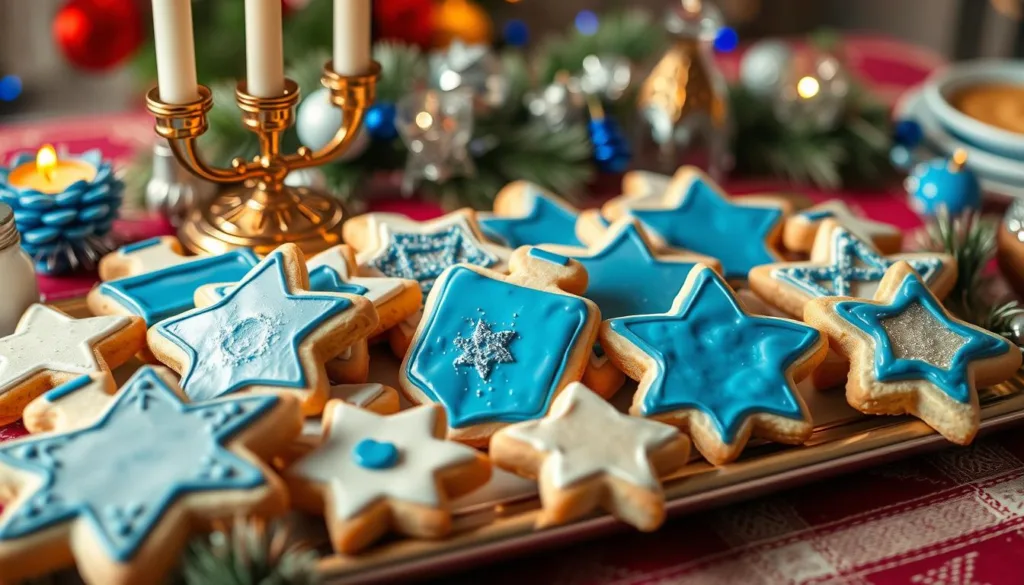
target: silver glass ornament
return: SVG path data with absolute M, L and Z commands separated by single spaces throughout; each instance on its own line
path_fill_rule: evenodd
M 785 76 L 773 104 L 773 110 L 778 120 L 799 130 L 818 132 L 824 132 L 837 128 L 846 112 L 850 89 L 850 79 L 841 61 L 833 55 L 826 54 L 812 57 L 809 68 L 795 62 Z
M 284 184 L 291 187 L 305 187 L 319 191 L 327 191 L 327 183 L 325 173 L 319 168 L 313 166 L 308 168 L 300 169 L 289 172 L 284 181 Z
M 153 147 L 152 174 L 145 188 L 145 206 L 148 211 L 164 215 L 175 227 L 190 213 L 197 203 L 213 195 L 217 188 L 214 184 L 199 178 L 181 166 L 174 156 L 167 141 L 159 137 Z
M 342 110 L 330 102 L 330 90 L 322 88 L 311 93 L 303 99 L 297 110 L 295 129 L 302 144 L 314 150 L 321 148 L 330 142 L 342 124 L 343 118 Z M 364 153 L 370 142 L 370 137 L 364 124 L 349 148 L 335 160 L 342 162 L 356 158 Z
M 403 191 L 408 194 L 424 179 L 436 183 L 443 183 L 456 176 L 470 176 L 476 172 L 467 148 L 472 137 L 474 118 L 473 97 L 470 92 L 463 90 L 451 91 L 419 90 L 403 97 L 397 104 L 396 126 L 409 151 L 403 178 Z
M 743 55 L 740 62 L 739 78 L 743 87 L 752 94 L 765 98 L 773 96 L 778 92 L 781 84 L 792 62 L 794 55 L 793 50 L 789 44 L 783 41 L 771 39 L 759 41 L 750 47 Z
M 528 92 L 524 97 L 525 106 L 532 117 L 543 122 L 552 129 L 557 130 L 583 122 L 585 118 L 586 98 L 581 91 L 579 83 L 565 72 L 560 72 L 552 83 L 540 90 Z
M 447 91 L 466 89 L 471 93 L 476 112 L 486 112 L 502 106 L 506 103 L 509 93 L 509 87 L 501 60 L 487 45 L 468 45 L 456 39 L 446 49 L 433 53 L 429 58 L 430 77 L 428 81 L 431 88 Z
M 632 67 L 630 61 L 625 57 L 613 55 L 587 55 L 582 62 L 582 72 L 579 77 L 580 88 L 584 93 L 601 97 L 613 101 L 620 99 L 630 85 L 632 74 Z
M 1019 346 L 1024 346 L 1024 314 L 1019 314 L 1012 318 L 1009 324 L 1010 334 L 1011 332 L 1010 340 L 1015 344 Z

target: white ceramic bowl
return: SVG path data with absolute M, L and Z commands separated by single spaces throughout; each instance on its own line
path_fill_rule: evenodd
M 984 123 L 959 111 L 950 104 L 948 99 L 961 89 L 983 83 L 1000 83 L 1024 86 L 1024 61 L 1014 60 L 974 60 L 953 65 L 936 73 L 924 85 L 922 95 L 925 105 L 945 129 L 955 137 L 963 142 L 1002 156 L 1024 157 L 1024 134 L 1012 132 Z

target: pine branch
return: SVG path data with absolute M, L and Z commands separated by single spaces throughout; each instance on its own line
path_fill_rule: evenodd
M 377 85 L 377 98 L 378 102 L 396 103 L 399 99 L 413 90 L 417 84 L 423 81 L 427 73 L 427 66 L 423 55 L 417 47 L 400 43 L 388 42 L 380 42 L 375 45 L 373 51 L 374 57 L 381 65 L 383 73 Z
M 614 55 L 624 57 L 635 63 L 645 63 L 667 46 L 668 36 L 661 24 L 652 22 L 649 12 L 637 10 L 627 10 L 602 16 L 598 29 L 593 35 L 586 35 L 571 27 L 563 37 L 550 39 L 542 45 L 537 57 L 539 86 L 552 82 L 558 72 L 564 70 L 574 73 L 581 72 L 584 58 L 589 55 Z

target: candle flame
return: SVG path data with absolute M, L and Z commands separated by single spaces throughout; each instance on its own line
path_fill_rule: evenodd
M 36 169 L 48 182 L 52 180 L 52 174 L 57 165 L 57 156 L 55 148 L 51 144 L 46 144 L 38 150 L 36 161 Z
M 812 98 L 818 94 L 820 90 L 820 84 L 814 77 L 806 76 L 800 79 L 797 84 L 797 92 L 800 97 L 804 99 L 808 99 Z

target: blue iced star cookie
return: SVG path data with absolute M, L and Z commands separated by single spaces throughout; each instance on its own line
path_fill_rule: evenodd
M 465 264 L 446 270 L 435 285 L 399 373 L 406 394 L 419 403 L 437 402 L 446 409 L 450 437 L 473 444 L 485 444 L 492 431 L 506 423 L 539 418 L 547 412 L 551 399 L 570 382 L 580 380 L 596 336 L 599 311 L 592 301 L 577 296 L 585 285 L 585 271 L 577 261 L 536 248 L 522 247 L 511 258 L 512 275 L 505 275 Z
M 466 208 L 430 221 L 418 222 L 401 215 L 388 213 L 374 213 L 357 216 L 345 224 L 343 234 L 345 241 L 357 250 L 357 261 L 362 274 L 416 280 L 425 294 L 430 291 L 436 278 L 447 268 L 460 263 L 502 270 L 510 252 L 506 247 L 488 242 L 482 237 L 473 211 Z
M 145 319 L 147 326 L 151 326 L 164 319 L 175 316 L 194 308 L 193 299 L 196 290 L 205 285 L 240 279 L 260 261 L 250 249 L 237 249 L 219 255 L 201 256 L 154 270 L 102 283 L 90 292 L 87 299 L 90 309 L 97 314 L 123 314 L 140 316 Z
M 900 254 L 884 256 L 869 244 L 838 224 L 836 220 L 829 219 L 822 222 L 809 262 L 784 262 L 755 267 L 750 274 L 749 281 L 751 288 L 769 303 L 796 317 L 802 317 L 805 303 L 813 298 L 835 296 L 862 298 L 872 298 L 887 270 L 898 261 L 905 261 L 917 272 L 939 298 L 943 298 L 953 286 L 957 277 L 955 261 L 951 255 L 929 252 Z
M 158 323 L 149 332 L 150 347 L 157 358 L 181 373 L 183 390 L 194 401 L 208 400 L 245 389 L 260 388 L 294 392 L 302 399 L 304 412 L 315 415 L 323 407 L 329 386 L 322 359 L 318 352 L 330 349 L 340 351 L 368 335 L 376 325 L 377 319 L 372 304 L 363 297 L 336 293 L 310 293 L 304 286 L 308 279 L 301 253 L 295 245 L 284 245 L 270 254 L 244 277 L 232 291 L 213 304 Z
M 506 186 L 494 197 L 494 214 L 478 218 L 482 232 L 489 238 L 512 248 L 524 245 L 550 244 L 574 246 L 583 245 L 576 237 L 576 222 L 579 211 L 561 199 L 538 186 L 525 181 L 516 181 Z
M 700 266 L 693 269 L 668 313 L 627 317 L 606 321 L 601 328 L 601 342 L 610 357 L 625 372 L 639 373 L 639 386 L 630 412 L 635 415 L 654 418 L 689 429 L 697 447 L 708 460 L 719 465 L 738 457 L 751 434 L 780 442 L 801 443 L 809 437 L 814 427 L 803 402 L 793 385 L 807 375 L 823 360 L 828 348 L 822 335 L 812 327 L 787 319 L 752 316 L 745 312 L 724 280 L 708 267 Z
M 294 399 L 269 395 L 246 395 L 197 404 L 184 404 L 173 387 L 172 375 L 147 367 L 139 370 L 115 396 L 95 395 L 109 404 L 93 422 L 72 430 L 47 433 L 0 444 L 0 485 L 24 489 L 0 515 L 0 574 L 13 579 L 43 570 L 60 568 L 64 556 L 45 553 L 70 546 L 81 574 L 96 583 L 159 582 L 161 575 L 154 573 L 153 557 L 168 555 L 165 547 L 178 545 L 178 539 L 152 539 L 153 534 L 177 533 L 194 513 L 218 519 L 254 512 L 284 511 L 285 499 L 280 483 L 267 481 L 269 472 L 245 446 L 254 437 L 242 433 L 258 423 L 262 431 L 260 441 L 289 441 L 299 429 L 299 411 Z M 25 557 L 38 555 L 48 566 L 24 562 Z M 67 393 L 89 390 L 87 384 L 71 388 Z M 210 502 L 218 497 L 218 509 L 211 511 Z
M 1021 364 L 1021 351 L 1006 339 L 952 317 L 907 263 L 899 262 L 887 270 L 873 301 L 826 298 L 816 299 L 807 304 L 806 320 L 829 334 L 832 347 L 851 362 L 847 385 L 847 400 L 851 406 L 869 414 L 914 414 L 951 441 L 965 445 L 972 440 L 979 426 L 980 411 L 976 389 L 978 384 L 994 384 L 1012 377 Z
M 719 259 L 727 280 L 745 280 L 750 270 L 756 266 L 782 260 L 774 247 L 779 238 L 782 222 L 792 206 L 782 199 L 763 197 L 749 197 L 734 201 L 724 194 L 710 178 L 694 168 L 684 167 L 674 176 L 670 188 L 660 197 L 627 195 L 611 201 L 602 209 L 605 215 L 614 220 L 628 214 L 640 220 L 645 227 L 669 246 L 692 251 Z

